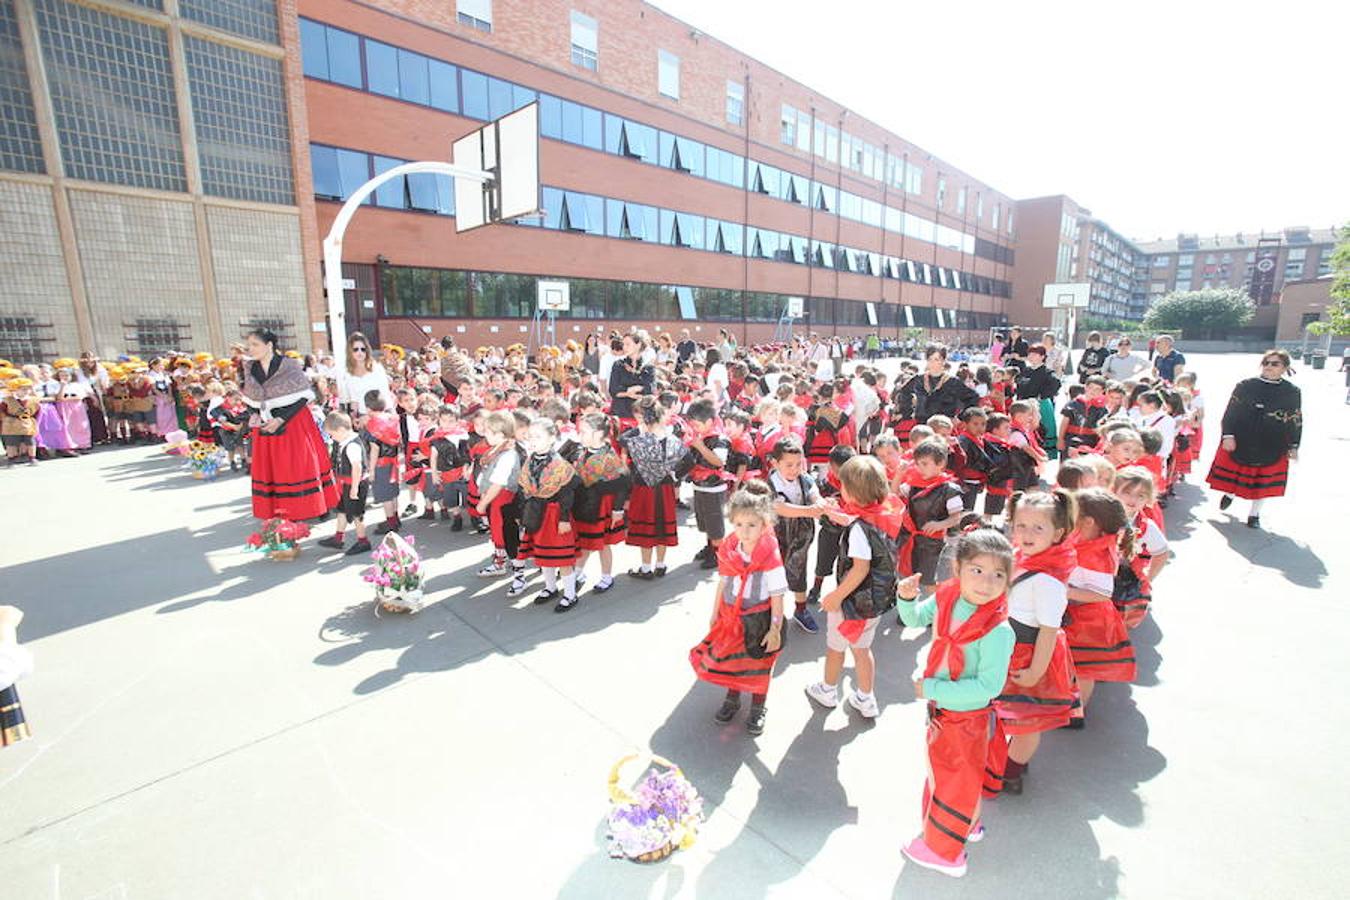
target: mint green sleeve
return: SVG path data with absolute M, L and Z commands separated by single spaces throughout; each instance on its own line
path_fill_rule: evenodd
M 1014 633 L 1010 627 L 1001 627 L 993 630 L 978 641 L 979 665 L 975 672 L 965 671 L 959 681 L 927 677 L 923 682 L 924 697 L 937 703 L 939 707 L 965 710 L 980 709 L 1001 693 L 1007 678 L 1009 665 L 1015 641 Z
M 931 596 L 924 601 L 908 601 L 902 598 L 897 598 L 897 607 L 900 618 L 906 627 L 918 627 L 930 625 L 934 621 L 936 606 L 935 596 Z

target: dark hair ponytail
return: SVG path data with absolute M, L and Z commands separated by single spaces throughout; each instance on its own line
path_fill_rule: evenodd
M 279 352 L 279 345 L 278 338 L 274 331 L 266 328 L 256 328 L 247 333 L 247 337 L 253 337 L 263 343 L 271 345 L 274 353 Z
M 656 397 L 652 395 L 644 395 L 635 402 L 634 408 L 638 419 L 644 424 L 650 426 L 659 424 L 665 414 L 665 410 L 659 403 Z

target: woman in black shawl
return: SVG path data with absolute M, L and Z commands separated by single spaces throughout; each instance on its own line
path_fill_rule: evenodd
M 336 505 L 338 494 L 329 455 L 308 405 L 314 394 L 313 387 L 297 361 L 278 352 L 276 334 L 261 328 L 248 334 L 247 351 L 250 361 L 244 368 L 243 400 L 255 413 L 255 426 L 252 431 L 252 459 L 253 515 L 260 519 L 280 518 L 292 521 L 319 518 Z
M 1260 510 L 1266 498 L 1284 496 L 1290 460 L 1296 459 L 1301 436 L 1301 391 L 1284 376 L 1292 372 L 1290 355 L 1285 350 L 1271 349 L 1262 356 L 1260 376 L 1241 381 L 1235 387 L 1222 419 L 1222 440 L 1207 479 L 1210 485 L 1223 493 L 1219 508 L 1226 511 L 1235 496 L 1253 501 L 1247 523 L 1252 528 L 1260 528 Z
M 924 425 L 933 415 L 943 415 L 955 420 L 966 408 L 978 405 L 980 396 L 960 379 L 946 372 L 948 350 L 943 344 L 929 344 L 925 350 L 926 370 L 913 377 L 900 387 L 897 405 L 900 418 Z

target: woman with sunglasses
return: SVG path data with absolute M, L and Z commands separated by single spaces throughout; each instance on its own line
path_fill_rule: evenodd
M 348 339 L 345 370 L 339 374 L 339 402 L 356 417 L 364 417 L 366 413 L 364 398 L 368 391 L 377 390 L 385 400 L 387 407 L 393 407 L 393 396 L 391 391 L 389 377 L 383 366 L 374 360 L 370 342 L 360 331 L 351 333 Z
M 1246 525 L 1252 528 L 1260 528 L 1260 510 L 1266 498 L 1284 496 L 1290 460 L 1296 459 L 1301 436 L 1302 419 L 1300 390 L 1285 377 L 1292 372 L 1290 355 L 1283 349 L 1271 349 L 1262 356 L 1260 376 L 1240 381 L 1234 389 L 1222 419 L 1222 441 L 1207 479 L 1210 485 L 1224 494 L 1219 504 L 1221 510 L 1228 509 L 1235 496 L 1253 501 Z
M 292 522 L 320 518 L 338 503 L 339 496 L 328 451 L 309 407 L 315 390 L 298 362 L 279 351 L 276 334 L 264 328 L 249 332 L 246 351 L 250 361 L 244 369 L 243 402 L 255 412 L 252 434 L 252 477 L 253 515 L 260 519 L 281 518 Z

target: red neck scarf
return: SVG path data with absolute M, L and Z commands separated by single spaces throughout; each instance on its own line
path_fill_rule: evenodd
M 1068 538 L 1035 555 L 1028 556 L 1018 549 L 1015 558 L 1015 570 L 1032 573 L 1043 572 L 1065 583 L 1077 564 L 1077 554 L 1073 542 Z
M 1118 534 L 1104 534 L 1092 540 L 1075 539 L 1074 544 L 1078 566 L 1093 571 L 1114 574 L 1117 570 L 1120 558 Z
M 952 620 L 956 603 L 960 596 L 959 579 L 953 578 L 938 586 L 936 593 L 936 615 L 933 641 L 929 650 L 925 677 L 934 677 L 945 660 L 950 680 L 959 681 L 964 669 L 964 645 L 977 641 L 1007 619 L 1008 609 L 1006 592 L 988 603 L 977 606 L 969 618 L 958 626 L 953 626 Z
M 739 551 L 739 537 L 735 534 L 730 534 L 723 540 L 718 549 L 718 572 L 720 576 L 740 578 L 741 582 L 736 599 L 736 606 L 740 606 L 752 574 L 756 572 L 765 572 L 783 565 L 776 536 L 772 529 L 766 529 L 761 535 L 750 555 L 750 559 L 746 560 Z
M 1106 397 L 1104 394 L 1094 397 L 1088 397 L 1085 395 L 1080 398 L 1086 407 L 1091 408 L 1095 407 L 1106 408 Z
M 952 474 L 945 469 L 930 477 L 920 476 L 916 466 L 911 466 L 906 470 L 902 479 L 902 483 L 910 486 L 910 495 L 911 499 L 917 495 L 925 492 L 944 483 L 956 481 Z
M 903 520 L 903 502 L 895 494 L 889 494 L 883 501 L 866 505 L 857 504 L 843 498 L 841 492 L 840 499 L 840 509 L 846 514 L 854 516 L 874 526 L 889 538 L 894 539 L 900 530 Z

